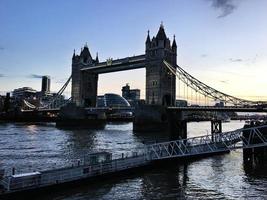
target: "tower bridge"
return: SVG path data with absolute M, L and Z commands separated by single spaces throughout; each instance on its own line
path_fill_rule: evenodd
M 207 85 L 194 77 L 177 64 L 177 45 L 174 37 L 172 41 L 167 37 L 162 23 L 157 33 L 151 40 L 149 31 L 145 43 L 145 54 L 113 60 L 109 59 L 103 62 L 99 62 L 98 53 L 95 59 L 93 59 L 86 43 L 80 54 L 73 53 L 72 62 L 72 74 L 60 90 L 55 98 L 62 94 L 71 80 L 71 101 L 75 103 L 79 106 L 88 107 L 95 107 L 97 98 L 98 80 L 99 74 L 115 72 L 145 68 L 146 72 L 146 83 L 145 94 L 146 105 L 155 105 L 167 107 L 171 107 L 171 110 L 175 109 L 182 110 L 209 110 L 207 109 L 215 110 L 207 102 L 221 102 L 228 107 L 231 106 L 230 110 L 238 109 L 246 112 L 263 111 L 267 106 L 267 102 L 259 101 L 252 101 L 236 97 L 217 90 Z M 175 108 L 175 101 L 177 96 L 181 99 L 192 102 L 190 108 Z M 45 105 L 37 107 L 27 102 L 26 106 L 32 109 L 46 109 L 52 107 L 49 105 Z M 205 107 L 202 106 L 201 100 L 205 102 Z M 192 103 L 194 98 L 196 103 Z M 52 99 L 49 104 L 53 103 Z M 216 109 L 223 110 L 226 108 Z M 184 93 L 182 97 L 182 92 Z
M 146 105 L 175 106 L 176 92 L 180 93 L 184 92 L 183 99 L 192 101 L 192 99 L 196 99 L 196 102 L 213 100 L 213 102 L 218 101 L 222 102 L 231 106 L 247 108 L 251 106 L 255 108 L 266 107 L 267 103 L 265 102 L 245 100 L 219 91 L 209 86 L 195 78 L 187 72 L 181 67 L 177 65 L 177 45 L 174 37 L 172 43 L 166 35 L 163 25 L 161 24 L 157 34 L 151 40 L 149 32 L 148 33 L 145 44 L 145 54 L 113 60 L 109 59 L 104 62 L 99 62 L 98 55 L 93 59 L 87 45 L 86 45 L 81 49 L 81 53 L 78 55 L 74 52 L 72 59 L 72 101 L 76 103 L 77 105 L 87 107 L 95 107 L 96 103 L 98 84 L 98 78 L 99 74 L 144 68 L 146 69 L 146 79 L 145 97 Z M 176 85 L 179 85 L 179 87 L 176 91 Z M 176 79 L 178 79 L 178 84 L 176 84 Z M 183 83 L 184 88 L 180 88 Z
M 173 39 L 172 44 L 169 38 L 167 38 L 163 25 L 161 25 L 156 36 L 151 39 L 148 31 L 148 33 L 145 45 L 145 54 L 143 55 L 128 57 L 122 59 L 112 60 L 110 59 L 105 62 L 99 62 L 98 56 L 93 60 L 87 45 L 82 49 L 80 55 L 73 54 L 72 63 L 72 100 L 78 105 L 87 107 L 90 106 L 96 106 L 97 90 L 98 75 L 104 73 L 114 72 L 142 68 L 146 69 L 146 104 L 169 105 L 174 105 L 176 87 L 175 89 L 176 77 L 174 74 L 170 74 L 168 69 L 164 66 L 163 59 L 173 66 L 176 66 L 177 52 L 177 47 L 175 39 Z
M 194 77 L 177 64 L 177 46 L 175 36 L 172 41 L 167 37 L 163 24 L 161 24 L 156 35 L 151 38 L 148 32 L 145 44 L 145 53 L 141 55 L 133 56 L 115 60 L 109 59 L 104 62 L 99 62 L 98 54 L 95 59 L 92 57 L 87 45 L 82 48 L 80 54 L 74 53 L 72 57 L 72 73 L 69 79 L 58 93 L 60 96 L 72 78 L 71 93 L 71 101 L 77 105 L 83 107 L 88 108 L 96 107 L 99 74 L 138 69 L 144 67 L 146 71 L 145 92 L 145 97 L 146 105 L 141 105 L 135 109 L 134 129 L 137 130 L 144 128 L 151 130 L 159 130 L 170 126 L 174 133 L 178 130 L 180 131 L 179 136 L 186 139 L 186 121 L 184 113 L 192 111 L 206 111 L 225 112 L 229 111 L 236 112 L 267 112 L 267 102 L 245 100 L 219 91 L 207 85 Z M 219 101 L 228 106 L 221 107 L 207 106 L 203 106 L 199 103 L 194 106 L 178 107 L 175 106 L 176 92 L 180 98 L 183 91 L 183 99 L 187 101 L 194 99 L 198 102 L 201 100 L 208 101 Z M 212 131 L 221 132 L 221 123 L 216 120 L 212 124 Z M 41 109 L 48 109 L 48 106 L 45 106 Z M 28 104 L 27 106 L 35 107 Z

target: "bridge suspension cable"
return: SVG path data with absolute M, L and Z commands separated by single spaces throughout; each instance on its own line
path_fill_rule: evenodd
M 255 106 L 265 104 L 267 104 L 267 102 L 259 101 L 252 101 L 239 98 L 235 97 L 219 91 L 211 87 L 200 81 L 188 73 L 183 69 L 180 66 L 176 65 L 176 68 L 171 65 L 167 61 L 163 60 L 163 62 L 173 75 L 177 76 L 184 84 L 188 86 L 192 89 L 197 93 L 201 94 L 206 98 L 208 97 L 216 101 L 218 100 L 223 102 L 226 103 L 232 104 L 236 106 L 247 106 L 245 105 L 251 106 Z

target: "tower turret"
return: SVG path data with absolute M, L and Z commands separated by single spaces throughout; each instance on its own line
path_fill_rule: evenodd
M 175 34 L 173 37 L 174 37 L 172 45 L 172 49 L 175 54 L 177 51 L 177 46 L 175 38 Z
M 95 62 L 97 65 L 99 62 L 98 53 L 97 51 Z
M 156 39 L 159 40 L 163 40 L 167 39 L 167 38 L 164 28 L 163 23 L 161 23 L 159 30 L 156 36 Z
M 146 42 L 146 49 L 149 49 L 151 46 L 151 41 L 149 33 L 149 29 L 148 32 Z
M 75 54 L 75 50 L 74 48 L 73 57 L 72 55 L 72 60 L 74 60 L 76 55 Z
M 88 46 L 87 45 L 87 43 L 81 51 L 80 57 L 82 62 L 88 64 L 86 63 L 91 63 L 92 61 L 92 56 L 91 56 Z

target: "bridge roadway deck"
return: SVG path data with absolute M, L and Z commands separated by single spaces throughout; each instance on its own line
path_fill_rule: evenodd
M 128 57 L 126 58 L 114 60 L 112 60 L 100 63 L 95 66 L 86 67 L 81 69 L 81 71 L 93 71 L 93 72 L 98 74 L 114 72 L 120 71 L 137 69 L 146 67 L 145 66 L 146 60 L 146 56 L 144 55 L 140 55 L 138 56 Z
M 106 161 L 92 165 L 92 164 L 84 162 L 75 166 L 56 169 L 23 174 L 5 176 L 1 183 L 6 190 L 0 191 L 0 196 L 9 195 L 24 191 L 35 190 L 42 188 L 54 186 L 61 184 L 80 181 L 82 180 L 96 178 L 96 177 L 110 175 L 118 173 L 126 172 L 154 164 L 161 160 L 178 158 L 197 157 L 212 155 L 229 151 L 240 148 L 267 147 L 267 142 L 266 135 L 267 125 L 263 126 L 236 130 L 228 132 L 185 139 L 152 144 L 145 146 L 144 150 L 140 153 L 135 152 L 131 157 L 124 157 Z
M 228 112 L 267 112 L 267 108 L 255 107 L 241 107 L 227 106 L 223 107 L 205 106 L 188 106 L 186 107 L 167 107 L 167 110 L 174 111 L 209 111 Z M 53 108 L 49 109 L 31 110 L 22 110 L 22 112 L 35 112 L 33 111 L 40 112 L 57 112 L 61 109 L 59 108 Z M 99 108 L 95 107 L 93 108 L 84 108 L 88 111 L 93 110 L 109 110 L 110 108 Z M 123 110 L 127 109 L 131 110 L 135 109 L 132 107 L 120 107 L 116 108 L 112 108 L 114 110 Z
M 84 109 L 89 113 L 93 113 L 97 111 L 109 111 L 114 110 L 112 111 L 121 110 L 125 110 L 130 111 L 134 110 L 134 107 L 128 107 L 124 106 L 126 107 L 116 107 L 112 108 L 106 107 L 94 107 L 90 108 L 90 107 Z M 47 112 L 56 113 L 60 111 L 60 108 L 50 108 L 52 109 L 47 109 L 31 110 L 22 110 L 23 113 L 40 112 L 44 112 L 43 113 Z
M 227 112 L 267 112 L 267 108 L 261 107 L 241 107 L 227 106 L 223 107 L 205 106 L 188 106 L 186 107 L 167 107 L 168 110 L 173 111 L 210 111 Z

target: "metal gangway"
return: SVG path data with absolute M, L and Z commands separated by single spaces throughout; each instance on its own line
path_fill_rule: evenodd
M 197 156 L 220 153 L 221 152 L 226 152 L 237 149 L 242 149 L 259 147 L 263 147 L 267 146 L 267 125 L 254 127 L 239 129 L 232 131 L 207 135 L 185 139 L 171 141 L 159 143 L 151 144 L 146 146 L 146 159 L 151 160 L 171 159 L 172 158 L 184 157 Z

